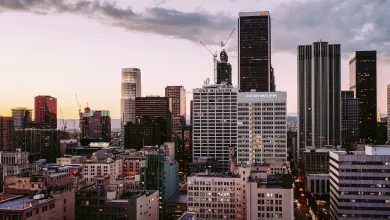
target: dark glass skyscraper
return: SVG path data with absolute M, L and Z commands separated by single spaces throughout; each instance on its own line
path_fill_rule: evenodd
M 136 123 L 158 123 L 161 127 L 161 143 L 171 141 L 172 130 L 171 127 L 171 112 L 172 106 L 169 97 L 147 96 L 149 97 L 136 97 L 135 102 L 135 113 Z
M 341 91 L 341 122 L 342 142 L 342 146 L 347 149 L 351 149 L 351 143 L 358 142 L 359 140 L 359 100 L 354 98 L 354 91 Z
M 217 63 L 217 84 L 221 84 L 232 85 L 232 77 L 231 73 L 232 69 L 231 65 L 228 61 L 228 56 L 224 48 L 222 50 L 220 53 L 220 62 Z
M 40 128 L 45 129 L 57 129 L 57 99 L 53 97 L 49 96 L 36 96 L 34 101 L 34 121 L 36 125 Z
M 315 42 L 311 45 L 304 45 L 298 46 L 298 136 L 298 145 L 301 149 L 306 146 L 321 147 L 325 145 L 340 145 L 341 134 L 340 129 L 341 127 L 340 108 L 340 44 L 329 45 L 327 42 Z
M 238 63 L 239 67 L 238 78 L 240 91 L 245 92 L 253 91 L 260 92 L 270 92 L 275 86 L 270 85 L 274 82 L 273 71 L 271 71 L 271 21 L 269 11 L 262 11 L 260 12 L 240 12 L 238 20 L 238 45 L 239 49 L 238 56 Z
M 349 64 L 349 82 L 350 90 L 354 91 L 355 95 L 355 98 L 359 99 L 360 135 L 360 139 L 366 141 L 370 142 L 376 139 L 377 129 L 376 115 L 377 109 L 377 93 L 376 70 L 376 51 L 357 51 L 350 57 Z

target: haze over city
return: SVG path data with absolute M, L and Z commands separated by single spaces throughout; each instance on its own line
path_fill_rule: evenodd
M 77 93 L 82 107 L 88 104 L 95 109 L 106 109 L 110 111 L 113 118 L 119 118 L 120 82 L 121 67 L 140 67 L 142 74 L 142 95 L 164 95 L 164 86 L 169 85 L 184 85 L 187 90 L 187 103 L 191 98 L 192 89 L 201 87 L 207 76 L 213 82 L 213 68 L 212 55 L 198 42 L 202 39 L 212 51 L 220 50 L 219 42 L 226 40 L 231 30 L 237 26 L 237 16 L 239 11 L 247 11 L 268 9 L 272 14 L 272 64 L 275 69 L 276 89 L 288 92 L 288 114 L 297 112 L 296 101 L 296 46 L 321 40 L 340 44 L 343 55 L 341 76 L 342 90 L 348 90 L 348 57 L 355 50 L 377 49 L 378 53 L 378 106 L 381 113 L 385 113 L 386 103 L 386 85 L 390 80 L 386 70 L 390 68 L 389 59 L 390 44 L 388 40 L 390 24 L 388 13 L 390 2 L 386 1 L 273 1 L 236 0 L 198 1 L 156 1 L 152 0 L 134 1 L 104 1 L 91 3 L 87 1 L 78 1 L 74 4 L 67 1 L 7 1 L 0 1 L 0 24 L 2 28 L 0 46 L 0 74 L 2 78 L 0 89 L 0 115 L 10 115 L 10 108 L 22 106 L 33 108 L 33 97 L 37 95 L 50 95 L 58 98 L 58 107 L 63 109 L 64 118 L 77 118 L 78 111 L 74 93 Z M 227 49 L 232 66 L 233 84 L 237 85 L 237 31 L 227 45 Z

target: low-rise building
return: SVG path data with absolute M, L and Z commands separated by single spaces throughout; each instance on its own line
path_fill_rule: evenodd
M 194 212 L 186 212 L 177 220 L 194 220 L 198 219 L 196 217 L 196 213 Z
M 135 159 L 127 158 L 123 160 L 123 170 L 122 175 L 125 177 L 129 177 L 133 176 L 137 174 L 140 174 L 141 168 L 145 166 L 146 162 L 146 160 L 145 159 L 139 160 L 141 159 Z
M 96 176 L 101 176 L 114 175 L 114 177 L 118 177 L 122 175 L 122 159 L 114 160 L 109 158 L 105 160 L 97 162 L 88 162 L 84 164 L 84 171 L 83 175 L 87 183 L 87 185 L 89 185 L 93 183 L 93 178 Z
M 83 164 L 86 160 L 85 156 L 78 156 L 66 155 L 63 157 L 57 158 L 56 160 L 56 164 L 62 165 L 73 164 Z
M 127 190 L 121 195 L 116 194 L 111 190 L 107 190 L 104 185 L 98 184 L 82 188 L 76 196 L 76 220 L 83 220 L 108 219 L 138 220 L 145 220 L 158 219 L 158 210 L 159 198 L 158 191 L 144 190 Z
M 181 192 L 180 192 L 175 195 L 165 203 L 165 220 L 176 220 L 182 216 L 182 214 L 186 212 L 188 208 L 187 203 L 187 192 L 185 191 Z
M 41 191 L 39 194 L 32 196 L 26 196 L 20 195 L 8 196 L 8 199 L 0 201 L 0 219 L 8 220 L 15 219 L 27 219 L 31 220 L 50 219 L 75 219 L 75 213 L 74 209 L 75 205 L 75 189 L 71 188 L 51 188 L 53 189 Z
M 218 172 L 219 167 L 218 166 L 218 161 L 211 157 L 199 157 L 190 163 L 190 172 L 193 173 L 205 172 L 207 170 L 210 172 Z
M 330 208 L 332 220 L 367 219 L 387 219 L 390 215 L 390 197 L 389 193 L 390 183 L 389 179 L 390 167 L 390 145 L 365 145 L 365 151 L 354 151 L 350 152 L 342 151 L 334 151 L 330 152 Z

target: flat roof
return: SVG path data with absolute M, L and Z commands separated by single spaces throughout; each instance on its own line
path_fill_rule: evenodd
M 47 199 L 36 200 L 31 196 L 21 196 L 16 198 L 5 200 L 0 202 L 0 209 L 15 210 L 21 210 L 35 206 L 46 202 L 52 200 L 51 198 Z M 31 202 L 31 207 L 30 205 Z
M 178 193 L 176 194 L 171 198 L 168 200 L 167 204 L 172 203 L 176 203 L 183 204 L 181 203 L 185 204 L 183 203 L 187 204 L 187 193 Z
M 185 212 L 179 219 L 180 220 L 192 220 L 196 217 L 196 213 Z

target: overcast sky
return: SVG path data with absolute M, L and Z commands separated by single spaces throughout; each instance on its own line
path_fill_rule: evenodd
M 299 1 L 275 0 L 271 1 L 259 0 L 201 0 L 195 1 L 171 0 L 121 0 L 117 1 L 55 0 L 0 0 L 0 115 L 10 115 L 10 109 L 14 107 L 33 107 L 33 97 L 37 95 L 50 95 L 58 98 L 58 109 L 62 108 L 65 118 L 77 118 L 78 110 L 75 97 L 76 92 L 82 107 L 88 105 L 93 109 L 110 109 L 112 117 L 119 117 L 120 81 L 122 67 L 136 67 L 141 69 L 142 79 L 142 95 L 164 95 L 164 88 L 168 85 L 184 85 L 187 90 L 187 102 L 192 98 L 192 89 L 200 86 L 207 77 L 213 78 L 213 67 L 212 56 L 198 41 L 204 41 L 212 51 L 220 50 L 219 43 L 227 38 L 232 29 L 236 27 L 238 12 L 269 10 L 271 15 L 272 31 L 272 64 L 275 69 L 276 87 L 278 91 L 288 91 L 288 112 L 297 113 L 296 100 L 297 83 L 296 52 L 297 45 L 308 44 L 318 40 L 341 44 L 343 56 L 342 65 L 342 90 L 348 89 L 348 57 L 354 50 L 378 50 L 378 106 L 382 114 L 386 112 L 386 85 L 390 83 L 390 1 L 382 0 L 353 0 Z M 227 45 L 228 58 L 233 67 L 233 80 L 237 85 L 237 31 Z

